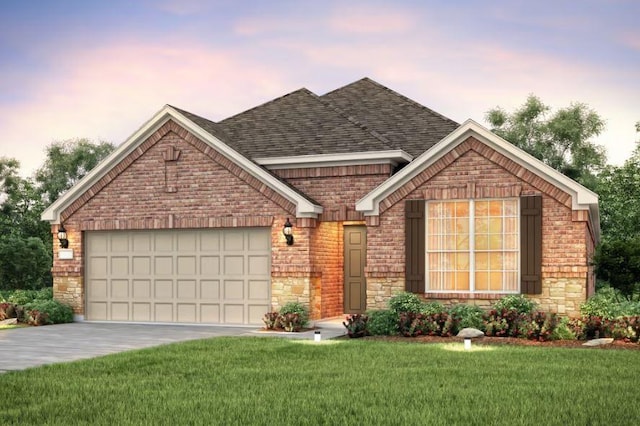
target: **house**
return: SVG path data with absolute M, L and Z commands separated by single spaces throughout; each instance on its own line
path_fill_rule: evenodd
M 264 314 L 294 300 L 306 304 L 315 319 L 385 307 L 390 296 L 405 289 L 444 303 L 468 303 L 486 306 L 504 295 L 524 293 L 544 310 L 573 316 L 594 289 L 594 275 L 590 260 L 600 235 L 597 195 L 470 120 L 459 124 L 371 80 L 366 78 L 320 96 L 303 88 L 217 123 L 167 104 L 90 173 L 42 213 L 56 234 L 61 225 L 67 232 L 68 248 L 54 247 L 54 297 L 72 304 L 79 319 L 106 321 L 259 324 Z

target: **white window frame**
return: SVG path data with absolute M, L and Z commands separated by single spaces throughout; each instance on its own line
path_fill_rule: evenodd
M 424 215 L 425 225 L 425 254 L 425 272 L 424 277 L 426 294 L 450 293 L 463 294 L 521 294 L 521 247 L 520 243 L 521 236 L 520 199 L 516 197 L 504 197 L 502 198 L 472 199 L 430 200 L 425 201 L 425 211 Z M 476 251 L 475 246 L 475 205 L 476 201 L 480 202 L 495 201 L 504 201 L 506 200 L 515 200 L 517 213 L 515 217 L 517 221 L 516 226 L 518 238 L 517 250 L 501 250 L 501 252 L 509 251 L 517 253 L 517 288 L 514 290 L 475 290 L 475 255 Z M 428 230 L 429 210 L 428 206 L 431 201 L 431 203 L 452 202 L 467 202 L 469 206 L 469 249 L 467 253 L 469 254 L 469 290 L 434 290 L 430 289 L 429 276 L 429 239 Z M 439 253 L 460 252 L 458 251 L 449 251 L 437 250 L 430 253 Z M 504 227 L 503 229 L 503 239 L 504 237 Z

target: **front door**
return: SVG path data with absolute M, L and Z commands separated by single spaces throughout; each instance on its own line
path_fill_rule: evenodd
M 350 314 L 359 313 L 364 313 L 366 309 L 366 282 L 365 278 L 366 252 L 366 226 L 344 226 L 344 313 Z

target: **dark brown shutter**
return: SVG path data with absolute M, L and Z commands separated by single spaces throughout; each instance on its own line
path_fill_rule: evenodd
M 405 204 L 405 271 L 406 291 L 414 293 L 424 293 L 425 289 L 425 200 L 407 200 Z
M 541 276 L 542 262 L 542 196 L 524 196 L 520 198 L 521 220 L 521 293 L 526 294 L 538 294 L 542 293 L 542 280 Z

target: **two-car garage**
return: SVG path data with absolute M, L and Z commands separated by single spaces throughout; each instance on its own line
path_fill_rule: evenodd
M 124 231 L 85 231 L 86 320 L 99 321 L 123 321 L 132 322 L 254 324 L 260 324 L 264 314 L 270 310 L 271 300 L 270 282 L 271 240 L 270 228 L 226 228 L 222 229 L 199 229 Z

